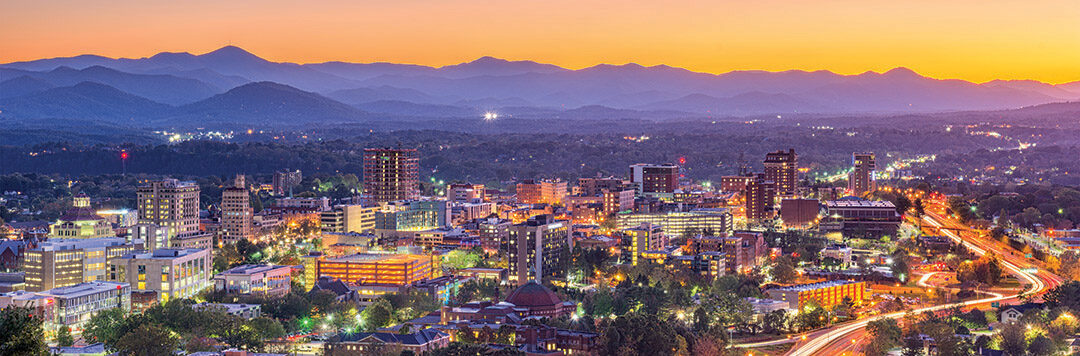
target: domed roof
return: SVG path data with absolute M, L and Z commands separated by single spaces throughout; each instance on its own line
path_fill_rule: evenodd
M 531 281 L 515 289 L 508 297 L 505 301 L 520 307 L 535 307 L 554 306 L 562 303 L 561 299 L 551 290 L 535 281 Z

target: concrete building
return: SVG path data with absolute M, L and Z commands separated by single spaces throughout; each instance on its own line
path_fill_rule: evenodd
M 79 283 L 106 280 L 106 267 L 109 261 L 143 247 L 140 240 L 137 245 L 129 242 L 124 238 L 98 238 L 94 239 L 54 239 L 40 243 L 37 248 L 26 250 L 19 268 L 25 272 L 26 291 L 41 291 L 74 285 Z
M 250 195 L 243 175 L 237 175 L 234 180 L 233 185 L 222 190 L 221 213 L 222 214 L 221 221 L 222 225 L 221 234 L 221 240 L 225 243 L 231 244 L 243 239 L 249 240 L 254 238 L 253 210 L 250 203 Z
M 787 151 L 780 151 L 767 153 L 764 162 L 765 180 L 774 182 L 776 186 L 776 195 L 783 197 L 793 197 L 796 195 L 798 179 L 798 164 L 797 155 L 794 149 L 790 149 Z
M 70 327 L 73 333 L 81 333 L 85 324 L 92 316 L 101 311 L 116 308 L 120 308 L 126 311 L 131 310 L 131 289 L 127 283 L 122 283 L 99 281 L 92 281 L 48 290 L 36 293 L 47 298 L 51 298 L 55 303 L 55 324 Z
M 159 302 L 163 303 L 173 299 L 193 297 L 209 285 L 209 279 L 212 272 L 212 257 L 210 249 L 160 249 L 150 252 L 130 253 L 108 261 L 108 281 L 130 284 L 134 293 L 156 292 Z
M 856 305 L 861 304 L 866 297 L 866 282 L 842 280 L 827 281 L 809 284 L 795 285 L 767 290 L 770 299 L 787 302 L 790 309 L 801 309 L 807 302 L 814 301 L 823 308 L 831 308 L 841 303 L 846 296 Z
M 316 265 L 317 270 L 316 275 L 320 277 L 327 276 L 352 283 L 405 285 L 425 279 L 434 277 L 434 272 L 439 270 L 437 258 L 442 258 L 434 255 L 400 254 L 390 254 L 386 253 L 378 254 L 367 253 L 317 260 Z
M 168 248 L 172 246 L 170 241 L 169 230 L 167 227 L 149 223 L 139 223 L 129 228 L 129 238 L 133 240 L 140 240 L 144 241 L 145 248 L 152 251 L 159 249 Z
M 598 177 L 594 178 L 580 178 L 578 181 L 578 194 L 585 196 L 595 196 L 603 194 L 606 191 L 620 191 L 628 188 L 633 191 L 633 186 L 623 179 L 614 177 Z
M 532 280 L 543 280 L 565 277 L 566 264 L 570 262 L 564 260 L 564 255 L 568 256 L 574 244 L 569 234 L 568 221 L 556 220 L 553 215 L 537 215 L 522 223 L 511 226 L 509 230 L 508 255 L 511 283 L 522 285 Z
M 791 198 L 781 200 L 780 207 L 780 216 L 784 226 L 789 227 L 798 228 L 810 226 L 817 222 L 820 209 L 820 202 L 815 199 L 810 199 Z
M 364 150 L 364 171 L 363 175 L 364 193 L 370 197 L 371 201 L 378 203 L 405 200 L 414 200 L 420 198 L 419 183 L 419 156 L 416 149 L 409 149 L 369 148 Z
M 707 230 L 717 234 L 730 232 L 733 228 L 733 218 L 728 209 L 695 209 L 688 212 L 646 213 L 621 213 L 616 215 L 617 226 L 621 229 L 625 229 L 639 226 L 643 223 L 649 223 L 655 225 L 659 225 L 668 236 L 681 236 L 688 233 L 699 234 Z
M 167 227 L 170 237 L 191 235 L 199 233 L 200 188 L 195 182 L 168 179 L 160 181 L 148 181 L 137 189 L 138 223 L 147 223 Z
M 283 171 L 275 172 L 272 179 L 272 194 L 276 196 L 292 196 L 292 189 L 301 183 L 303 177 L 300 170 L 294 171 Z
M 848 189 L 853 196 L 861 196 L 866 193 L 876 189 L 876 184 L 874 175 L 876 168 L 876 161 L 874 153 L 853 153 L 852 160 L 853 171 L 848 176 Z
M 226 303 L 214 303 L 204 302 L 192 305 L 193 310 L 219 310 L 227 314 L 236 316 L 246 320 L 256 318 L 261 316 L 261 304 L 248 304 Z
M 396 350 L 409 351 L 415 355 L 427 355 L 438 349 L 448 346 L 451 341 L 450 335 L 442 331 L 433 328 L 429 328 L 406 334 L 390 332 L 364 332 L 339 335 L 324 344 L 323 355 L 328 356 L 360 356 L 380 354 L 385 350 L 391 349 Z
M 555 180 L 527 180 L 517 183 L 516 188 L 517 199 L 519 203 L 528 204 L 555 204 L 562 203 L 567 194 L 567 182 L 557 179 Z
M 725 192 L 742 193 L 750 182 L 754 180 L 755 176 L 753 175 L 739 175 L 735 176 L 725 176 L 721 177 L 721 191 Z
M 376 230 L 389 231 L 419 231 L 451 226 L 451 215 L 449 202 L 442 200 L 411 200 L 409 201 L 399 201 L 383 203 L 376 215 Z
M 356 204 L 351 204 L 347 205 L 337 205 L 331 210 L 320 213 L 322 232 L 329 232 L 346 233 L 350 232 L 361 233 L 374 233 L 376 226 L 376 216 L 380 208 L 376 206 L 364 206 Z
M 645 164 L 635 164 L 630 166 L 630 183 L 637 191 L 638 195 L 645 196 L 650 196 L 655 195 L 660 196 L 673 193 L 679 188 L 679 179 L 680 171 L 679 166 L 670 164 Z
M 763 263 L 768 254 L 768 248 L 764 241 L 764 234 L 760 232 L 742 231 L 734 233 L 730 236 L 723 238 L 723 246 L 722 250 L 727 256 L 727 271 L 731 273 L 747 273 Z
M 213 277 L 215 291 L 224 291 L 229 294 L 250 295 L 269 297 L 282 297 L 291 290 L 291 267 L 287 266 L 265 265 L 241 265 L 222 272 Z
M 478 225 L 479 237 L 482 247 L 486 250 L 494 251 L 499 250 L 506 251 L 509 239 L 509 230 L 512 225 L 512 221 L 507 219 L 493 218 L 481 219 Z
M 479 184 L 463 183 L 465 184 L 451 184 L 449 187 L 447 196 L 449 201 L 456 202 L 473 202 L 486 200 L 485 194 L 485 185 Z
M 773 209 L 775 202 L 776 188 L 776 184 L 772 181 L 767 180 L 764 174 L 758 174 L 755 178 L 746 185 L 744 197 L 745 199 L 745 212 L 747 220 L 752 221 L 760 221 L 768 219 L 773 216 Z
M 275 199 L 273 206 L 281 208 L 297 208 L 306 211 L 323 212 L 331 210 L 329 197 L 284 197 Z
M 614 214 L 619 212 L 632 210 L 634 206 L 634 190 L 630 189 L 623 190 L 606 190 L 601 192 L 602 196 L 603 210 L 605 214 Z
M 856 236 L 874 236 L 895 235 L 901 223 L 901 216 L 896 210 L 895 206 L 890 201 L 876 201 L 866 200 L 854 197 L 847 197 L 839 200 L 825 201 L 825 214 L 819 226 L 822 231 L 841 232 L 847 235 Z
M 90 206 L 90 199 L 85 193 L 80 193 L 73 198 L 73 206 L 58 219 L 58 221 L 50 226 L 49 238 L 79 238 L 77 239 L 111 237 L 116 236 L 111 223 L 101 216 L 96 213 Z
M 637 265 L 640 255 L 647 251 L 654 251 L 659 250 L 665 247 L 667 238 L 664 234 L 660 226 L 647 223 L 643 223 L 639 226 L 623 230 L 629 240 L 629 251 L 631 255 L 631 261 L 632 265 Z

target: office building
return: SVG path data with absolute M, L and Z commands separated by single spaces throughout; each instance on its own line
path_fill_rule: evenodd
M 451 226 L 451 215 L 449 202 L 442 200 L 412 200 L 410 201 L 398 201 L 383 203 L 376 215 L 375 229 L 386 232 L 397 231 L 419 231 Z
M 756 267 L 762 265 L 768 255 L 768 248 L 764 240 L 764 234 L 760 232 L 740 231 L 723 238 L 723 243 L 722 252 L 726 254 L 727 272 L 732 273 L 749 273 Z
M 788 197 L 792 197 L 796 196 L 798 178 L 797 176 L 798 172 L 797 155 L 794 149 L 790 149 L 787 151 L 780 151 L 767 153 L 764 163 L 765 180 L 774 182 L 777 196 Z
M 329 211 L 325 211 L 320 214 L 321 228 L 323 232 L 329 232 L 346 233 L 350 232 L 361 233 L 373 233 L 376 227 L 377 215 L 380 208 L 376 206 L 364 206 L 357 204 L 350 204 L 346 205 L 338 205 Z
M 557 180 L 525 180 L 517 183 L 516 188 L 517 202 L 525 204 L 555 204 L 562 203 L 567 194 L 567 185 L 565 181 Z
M 204 302 L 192 305 L 192 310 L 217 310 L 227 314 L 239 317 L 245 320 L 257 318 L 261 316 L 261 304 L 225 303 L 214 303 Z
M 153 251 L 154 250 L 168 248 L 172 247 L 168 227 L 147 223 L 140 223 L 129 228 L 129 239 L 134 240 L 140 240 L 144 242 L 145 249 Z
M 73 333 L 80 334 L 91 317 L 99 312 L 110 309 L 119 308 L 127 311 L 131 311 L 131 287 L 126 283 L 121 283 L 101 281 L 94 281 L 56 288 L 36 293 L 44 297 L 52 299 L 55 304 L 55 317 L 54 322 L 59 325 L 70 327 Z
M 41 291 L 93 281 L 107 280 L 106 269 L 108 261 L 142 248 L 140 241 L 138 245 L 130 243 L 124 238 L 97 238 L 93 239 L 54 239 L 40 243 L 36 248 L 25 250 L 19 269 L 25 272 L 26 291 Z
M 158 301 L 163 303 L 173 299 L 191 298 L 208 286 L 212 268 L 211 249 L 160 249 L 150 252 L 138 252 L 126 254 L 108 261 L 108 281 L 130 284 L 133 293 L 156 293 Z
M 830 281 L 776 288 L 766 291 L 770 299 L 787 302 L 789 309 L 799 310 L 808 302 L 813 301 L 824 308 L 829 309 L 843 302 L 844 298 L 848 298 L 857 305 L 861 304 L 866 296 L 866 282 L 843 280 Z
M 772 217 L 773 209 L 775 202 L 775 194 L 776 184 L 766 179 L 764 174 L 758 174 L 745 188 L 745 212 L 747 220 L 752 221 L 761 221 Z
M 174 179 L 168 179 L 159 181 L 148 181 L 137 189 L 138 223 L 154 224 L 166 227 L 169 231 L 169 237 L 192 235 L 199 233 L 200 188 L 195 182 L 181 181 Z
M 902 218 L 896 210 L 894 204 L 888 201 L 876 201 L 866 200 L 855 197 L 847 197 L 839 200 L 825 201 L 825 214 L 818 227 L 823 231 L 840 232 L 848 236 L 857 237 L 878 237 L 886 235 L 894 236 L 899 228 Z
M 629 240 L 631 259 L 632 265 L 637 265 L 641 255 L 647 251 L 656 251 L 666 247 L 666 238 L 660 226 L 655 225 L 648 223 L 644 223 L 639 226 L 623 230 Z
M 233 185 L 222 190 L 221 215 L 221 238 L 224 243 L 232 244 L 242 239 L 252 239 L 254 236 L 253 215 L 253 210 L 250 203 L 250 194 L 248 191 L 244 175 L 237 175 L 234 180 Z
M 364 192 L 374 202 L 387 202 L 403 200 L 414 200 L 420 198 L 419 185 L 419 157 L 416 149 L 385 149 L 370 148 L 364 150 L 364 167 L 363 175 Z
M 746 186 L 755 179 L 756 176 L 752 175 L 739 175 L 737 176 L 725 176 L 721 177 L 721 191 L 725 192 L 740 193 L 744 192 Z
M 602 196 L 603 209 L 604 213 L 609 215 L 624 211 L 632 210 L 634 205 L 634 190 L 630 189 L 624 190 L 605 190 L 601 192 Z
M 679 177 L 680 173 L 679 166 L 668 164 L 659 165 L 655 164 L 635 164 L 630 166 L 630 184 L 635 187 L 639 195 L 652 195 L 649 193 L 674 193 L 679 187 Z
M 874 153 L 854 153 L 852 156 L 853 171 L 848 176 L 848 188 L 852 196 L 861 196 L 868 192 L 875 190 L 876 186 L 874 174 L 876 169 L 876 162 Z
M 688 212 L 646 213 L 621 213 L 616 215 L 617 226 L 622 230 L 639 226 L 643 223 L 648 223 L 660 226 L 668 236 L 682 236 L 688 234 L 700 234 L 707 231 L 716 234 L 729 233 L 733 227 L 733 218 L 727 209 L 695 209 Z
M 116 236 L 111 224 L 103 217 L 98 215 L 90 206 L 90 199 L 87 195 L 80 193 L 73 198 L 73 206 L 60 217 L 57 222 L 50 226 L 49 238 L 99 238 Z
M 377 254 L 368 253 L 316 260 L 317 276 L 321 277 L 326 276 L 357 284 L 381 284 L 404 285 L 433 277 L 433 273 L 439 269 L 434 259 L 442 257 L 431 255 L 403 254 L 391 254 L 387 253 Z
M 512 225 L 512 221 L 507 219 L 493 218 L 481 219 L 478 226 L 480 240 L 482 248 L 489 251 L 495 251 L 497 250 L 506 251 L 509 237 L 509 230 Z
M 450 201 L 455 202 L 466 202 L 483 201 L 486 199 L 485 194 L 485 186 L 481 184 L 475 184 L 465 183 L 463 184 L 451 184 L 449 187 L 447 196 Z
M 110 223 L 118 227 L 129 227 L 138 223 L 138 214 L 136 210 L 124 209 L 110 209 L 106 210 L 98 210 L 96 214 L 104 218 Z
M 303 212 L 322 212 L 331 210 L 329 197 L 284 197 L 275 199 L 272 206 L 275 208 L 282 208 L 282 210 L 287 210 L 292 209 Z
M 293 188 L 300 184 L 303 178 L 302 174 L 300 170 L 293 171 L 289 171 L 279 171 L 274 173 L 272 180 L 272 194 L 278 196 L 292 196 L 292 192 Z
M 288 294 L 291 289 L 291 267 L 287 266 L 263 265 L 241 265 L 222 272 L 213 277 L 215 291 L 224 291 L 230 294 L 263 296 L 264 297 L 280 297 Z
M 509 230 L 508 243 L 510 278 L 511 283 L 522 285 L 531 280 L 545 280 L 565 277 L 566 268 L 569 261 L 564 261 L 563 256 L 568 256 L 573 244 L 566 221 L 555 220 L 553 215 L 544 214 L 535 216 L 522 223 L 511 226 Z
M 603 194 L 606 191 L 620 191 L 627 188 L 633 189 L 633 187 L 621 178 L 611 177 L 598 177 L 594 178 L 580 178 L 578 181 L 578 194 L 585 196 L 595 196 Z

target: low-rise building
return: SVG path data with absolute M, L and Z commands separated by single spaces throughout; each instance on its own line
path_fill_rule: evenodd
M 196 310 L 219 310 L 227 314 L 236 316 L 248 320 L 262 316 L 261 315 L 261 305 L 257 304 L 220 303 L 214 303 L 204 302 L 192 305 L 192 308 Z
M 819 224 L 820 230 L 839 232 L 852 236 L 876 236 L 895 235 L 901 223 L 901 216 L 896 210 L 895 206 L 890 201 L 877 201 L 867 200 L 855 197 L 846 197 L 839 200 L 825 201 L 825 215 Z
M 129 284 L 112 282 L 94 281 L 64 287 L 56 288 L 36 293 L 42 296 L 52 299 L 55 303 L 55 324 L 70 327 L 73 333 L 81 333 L 85 323 L 95 314 L 106 309 L 120 308 L 126 311 L 131 310 L 131 290 Z
M 215 291 L 224 291 L 230 294 L 272 296 L 283 296 L 291 290 L 291 266 L 264 265 L 244 265 L 235 267 L 213 276 Z
M 375 355 L 391 349 L 395 350 L 410 351 L 415 355 L 425 355 L 437 349 L 448 346 L 451 340 L 450 334 L 434 329 L 424 329 L 413 333 L 405 334 L 382 332 L 371 332 L 344 334 L 335 337 L 324 344 L 323 352 L 324 356 L 346 356 Z
M 27 291 L 41 291 L 88 282 L 108 279 L 107 272 L 108 261 L 142 248 L 142 242 L 129 243 L 125 238 L 110 238 L 74 239 L 52 239 L 41 243 L 35 248 L 26 250 L 19 268 L 25 272 L 25 286 Z
M 727 209 L 720 208 L 718 209 L 695 209 L 688 212 L 644 213 L 621 213 L 617 215 L 617 227 L 624 229 L 639 226 L 643 223 L 649 223 L 660 226 L 667 235 L 674 236 L 680 236 L 690 233 L 701 233 L 707 230 L 718 234 L 731 232 L 733 227 L 733 218 Z
M 856 304 L 861 304 L 866 295 L 866 281 L 833 280 L 809 284 L 795 285 L 767 290 L 770 299 L 787 302 L 790 309 L 799 309 L 807 303 L 813 301 L 825 308 L 830 308 L 841 303 L 846 297 Z
M 160 249 L 150 252 L 129 253 L 109 261 L 108 281 L 127 283 L 133 287 L 133 293 L 156 292 L 159 302 L 182 298 L 191 298 L 208 286 L 212 267 L 211 249 Z

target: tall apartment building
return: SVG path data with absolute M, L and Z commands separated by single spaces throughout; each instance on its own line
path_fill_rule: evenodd
M 508 242 L 510 282 L 521 286 L 532 280 L 538 281 L 564 277 L 569 261 L 564 259 L 569 253 L 573 246 L 572 239 L 569 234 L 568 222 L 555 220 L 553 215 L 548 214 L 535 216 L 522 223 L 511 226 L 509 230 Z
M 108 261 L 108 281 L 125 283 L 132 286 L 133 292 L 157 292 L 158 301 L 163 303 L 172 299 L 193 297 L 199 292 L 208 286 L 213 271 L 211 249 L 161 249 L 150 252 L 140 252 L 130 253 Z
M 792 197 L 796 195 L 797 189 L 797 176 L 798 172 L 797 155 L 794 149 L 790 149 L 787 151 L 780 151 L 767 153 L 764 162 L 765 179 L 774 182 L 777 196 Z
M 90 199 L 85 193 L 80 193 L 73 198 L 73 206 L 60 217 L 56 223 L 50 225 L 49 238 L 94 238 L 111 237 L 116 235 L 110 222 L 103 217 L 98 215 L 90 206 Z
M 679 166 L 670 164 L 656 165 L 658 164 L 635 164 L 630 166 L 630 183 L 636 188 L 639 195 L 648 195 L 651 193 L 672 193 L 679 188 Z
M 567 192 L 567 185 L 565 181 L 557 180 L 524 180 L 516 185 L 516 192 L 518 202 L 526 204 L 552 204 L 561 203 L 566 196 Z
M 222 213 L 221 221 L 222 225 L 221 235 L 222 239 L 225 243 L 234 243 L 242 239 L 250 239 L 254 237 L 253 228 L 253 210 L 250 203 L 250 195 L 246 186 L 245 177 L 242 175 L 237 175 L 232 186 L 224 189 L 222 193 L 221 211 Z
M 848 175 L 848 188 L 852 195 L 857 196 L 861 196 L 866 193 L 875 189 L 875 182 L 874 173 L 876 169 L 876 162 L 874 153 L 853 153 L 852 158 L 853 171 Z
M 195 182 L 181 181 L 174 179 L 168 179 L 160 181 L 149 181 L 137 189 L 138 222 L 142 224 L 154 224 L 168 228 L 170 237 L 194 235 L 199 233 L 199 220 L 200 188 Z
M 478 224 L 479 236 L 482 248 L 489 250 L 493 250 L 506 251 L 509 237 L 509 229 L 512 225 L 512 221 L 507 219 L 493 218 L 481 219 Z
M 92 239 L 52 239 L 41 243 L 35 248 L 26 250 L 20 264 L 20 270 L 25 271 L 25 283 L 27 291 L 41 291 L 88 282 L 107 279 L 106 266 L 109 261 L 143 247 L 128 242 L 125 238 L 96 238 Z
M 291 196 L 292 189 L 302 182 L 302 174 L 300 170 L 292 171 L 287 171 L 274 172 L 272 183 L 272 193 L 277 196 Z
M 332 210 L 321 212 L 321 228 L 323 232 L 328 232 L 347 233 L 351 232 L 360 233 L 371 233 L 375 231 L 377 218 L 375 217 L 380 208 L 376 206 L 364 206 L 357 204 L 335 205 Z
M 485 201 L 485 186 L 481 184 L 475 184 L 465 183 L 463 184 L 450 184 L 448 191 L 448 200 L 455 202 L 471 202 L 477 200 Z
M 624 211 L 632 210 L 634 206 L 634 190 L 630 189 L 624 190 L 604 190 L 602 193 L 603 209 L 605 214 L 613 214 Z
M 775 183 L 766 179 L 765 174 L 758 174 L 745 188 L 745 210 L 746 218 L 751 221 L 760 221 L 771 217 L 775 200 Z
M 402 200 L 412 200 L 420 198 L 419 185 L 419 157 L 416 149 L 387 149 L 370 148 L 364 150 L 364 167 L 363 176 L 364 192 L 374 202 L 388 202 Z
M 638 265 L 639 257 L 645 252 L 659 250 L 665 247 L 666 243 L 666 239 L 660 226 L 649 223 L 643 223 L 639 226 L 623 230 L 629 239 L 632 265 Z

